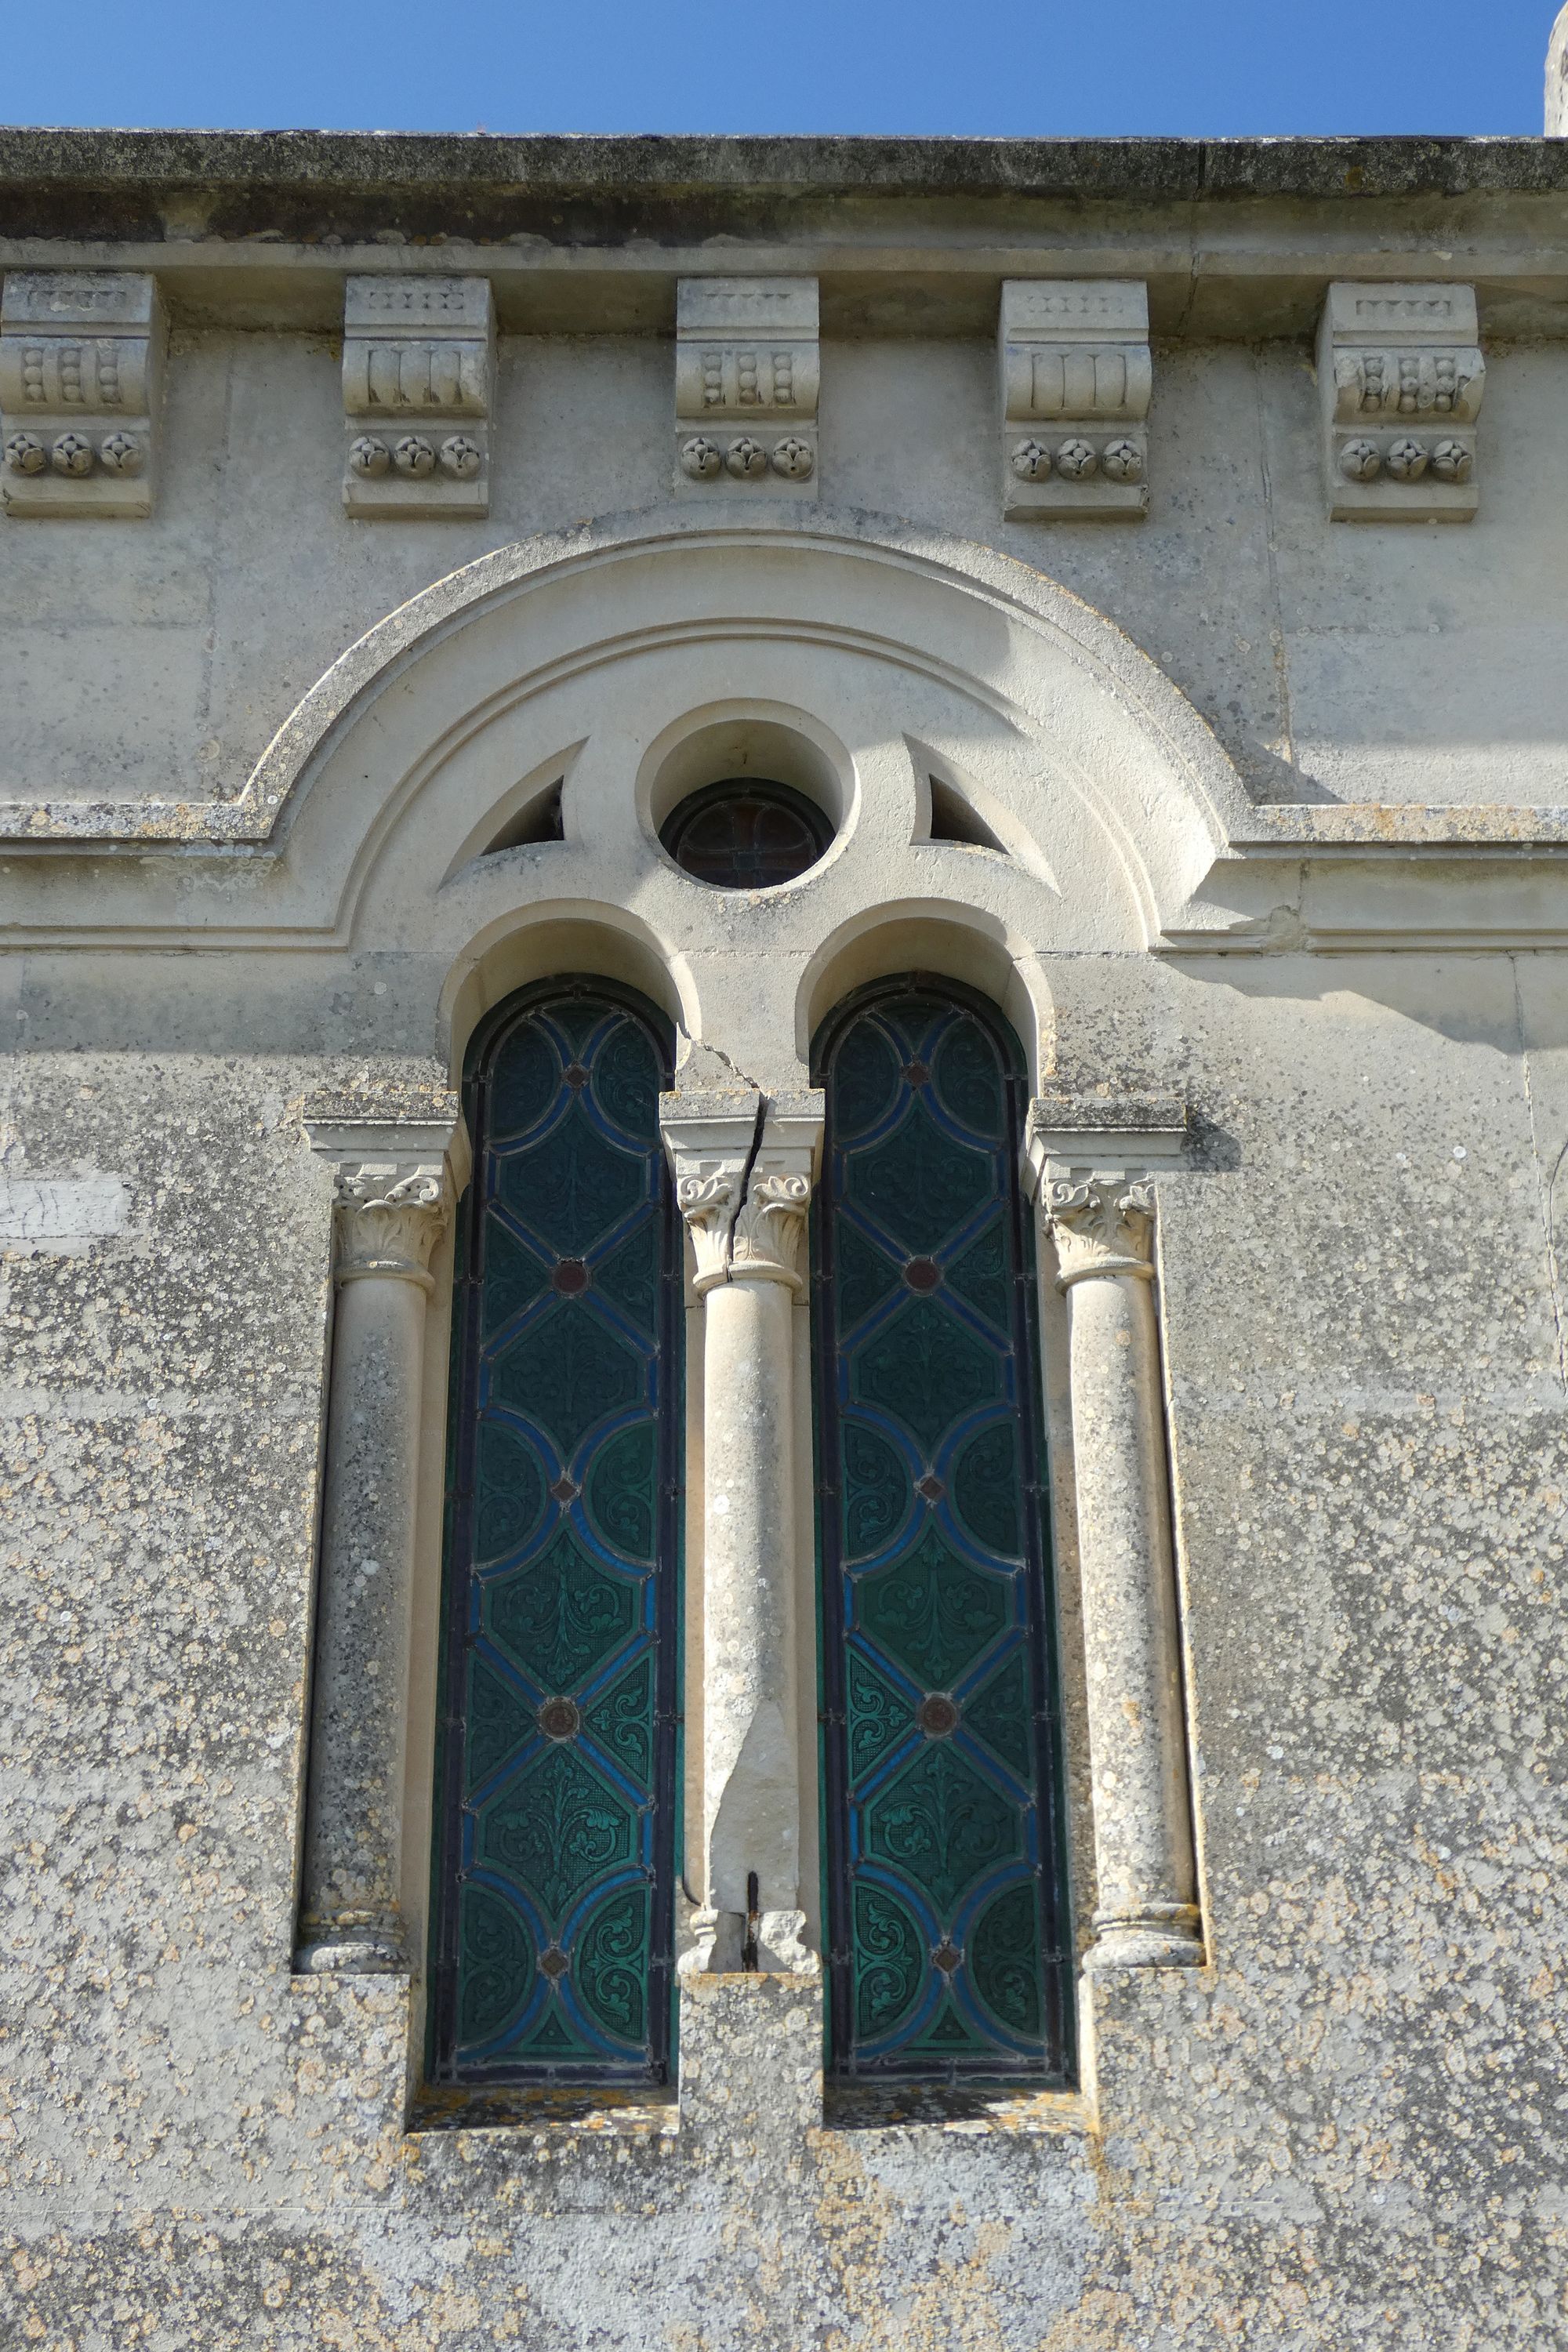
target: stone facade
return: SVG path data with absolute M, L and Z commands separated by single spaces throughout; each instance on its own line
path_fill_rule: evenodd
M 1559 1172 L 1568 1150 L 1567 145 L 1548 142 L 515 142 L 10 133 L 0 139 L 5 1085 L 0 1154 L 6 1417 L 0 2336 L 20 2346 L 762 2352 L 1306 2352 L 1350 2344 L 1534 2352 L 1568 2328 L 1564 1519 L 1568 1446 Z M 677 2080 L 668 2099 L 432 2096 L 423 2081 L 453 1217 L 469 1174 L 458 1087 L 477 1024 L 516 989 L 562 972 L 599 972 L 661 1006 L 679 1039 L 660 1125 L 688 1235 L 685 1840 Z M 819 1150 L 812 1037 L 856 988 L 910 970 L 946 976 L 1001 1007 L 1026 1055 L 1067 1748 L 1079 2056 L 1068 2091 L 852 2095 L 824 2075 L 807 1214 Z M 738 771 L 779 778 L 816 804 L 832 842 L 798 882 L 726 894 L 678 871 L 658 835 L 682 796 Z

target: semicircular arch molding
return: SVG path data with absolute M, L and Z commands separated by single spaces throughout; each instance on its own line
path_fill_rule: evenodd
M 1146 949 L 1189 902 L 1247 809 L 1238 779 L 1212 733 L 1175 687 L 1112 623 L 1038 572 L 985 548 L 891 520 L 805 509 L 768 519 L 658 513 L 499 549 L 402 605 L 334 664 L 278 733 L 239 803 L 184 812 L 179 858 L 84 862 L 76 936 L 109 929 L 142 942 L 348 950 L 358 959 L 403 960 L 412 1016 L 426 1004 L 450 1044 L 500 995 L 556 964 L 623 977 L 745 1068 L 805 1063 L 814 1020 L 857 979 L 920 963 L 985 987 L 1047 1065 L 1049 1015 L 1040 959 Z M 659 751 L 703 716 L 815 741 L 836 837 L 816 866 L 764 892 L 727 894 L 679 870 L 658 845 Z M 984 815 L 979 838 L 932 837 L 933 781 Z
M 897 782 L 870 806 L 866 769 L 879 751 L 895 772 L 926 745 L 1009 808 L 1064 886 L 1059 913 L 1145 943 L 1196 887 L 1246 804 L 1237 778 L 1213 734 L 1169 678 L 1110 621 L 1044 575 L 993 551 L 876 518 L 692 526 L 676 519 L 498 551 L 427 591 L 368 635 L 305 699 L 259 765 L 247 798 L 276 812 L 273 834 L 294 881 L 337 929 L 362 930 L 366 911 L 410 866 L 427 893 L 433 832 L 444 849 L 439 874 L 492 801 L 498 808 L 559 744 L 576 762 L 563 796 L 566 845 L 595 851 L 643 841 L 633 782 L 650 741 L 705 701 L 795 704 L 847 740 L 858 771 L 854 826 L 885 852 L 911 843 L 914 807 L 899 807 Z M 889 762 L 887 720 L 893 704 L 903 722 Z

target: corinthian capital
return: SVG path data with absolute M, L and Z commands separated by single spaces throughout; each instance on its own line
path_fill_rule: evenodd
M 1152 1279 L 1152 1234 L 1155 1198 L 1151 1186 L 1120 1180 L 1089 1180 L 1082 1181 L 1049 1180 L 1042 1189 L 1042 1204 L 1058 1252 L 1061 1289 L 1086 1279 L 1125 1275 Z
M 768 1102 L 760 1094 L 720 1096 L 667 1094 L 661 1104 L 661 1128 L 675 1177 L 677 1203 L 692 1234 L 699 1296 L 727 1281 L 771 1280 L 801 1288 L 804 1238 L 822 1124 L 819 1095 Z
M 810 1169 L 791 1172 L 752 1173 L 731 1234 L 731 1280 L 775 1280 L 799 1290 L 805 1224 L 813 1187 Z
M 340 1283 L 373 1276 L 410 1279 L 429 1287 L 428 1261 L 451 1213 L 452 1198 L 445 1161 L 411 1161 L 386 1160 L 339 1168 L 335 1187 L 339 1239 L 337 1278 Z
M 816 1093 L 770 1101 L 733 1234 L 731 1276 L 731 1280 L 773 1280 L 798 1291 L 802 1286 L 806 1224 L 823 1128 L 822 1096 Z
M 661 1130 L 675 1181 L 676 1202 L 692 1236 L 698 1295 L 728 1279 L 732 1233 L 758 1132 L 760 1097 L 737 1088 L 720 1096 L 668 1094 L 661 1098 Z
M 305 1129 L 313 1150 L 334 1164 L 334 1202 L 337 1213 L 336 1277 L 340 1284 L 372 1277 L 408 1280 L 427 1290 L 432 1287 L 428 1261 L 468 1172 L 468 1147 L 458 1097 L 441 1085 L 410 1085 L 395 1082 L 313 1099 L 306 1108 Z
M 689 1174 L 677 1179 L 676 1192 L 677 1205 L 691 1234 L 696 1263 L 696 1286 L 700 1295 L 717 1282 L 726 1279 L 737 1198 L 743 1178 L 744 1160 L 707 1174 Z

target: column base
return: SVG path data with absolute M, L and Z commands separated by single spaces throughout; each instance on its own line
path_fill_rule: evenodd
M 691 1913 L 685 1929 L 684 1944 L 677 1960 L 677 1977 L 682 1979 L 697 1976 L 729 1974 L 741 1971 L 748 1923 L 743 1914 L 700 1906 Z
M 763 1910 L 757 1921 L 755 1968 L 747 1969 L 748 1920 L 743 1914 L 703 1907 L 692 1912 L 684 1932 L 685 1946 L 677 1960 L 677 1977 L 751 1973 L 819 1976 L 821 1959 L 804 1941 L 805 1916 L 801 1910 Z
M 1151 1905 L 1132 1913 L 1110 1916 L 1097 1913 L 1094 1923 L 1097 1938 L 1086 1957 L 1085 1967 L 1091 1970 L 1118 1968 L 1194 1968 L 1206 1965 L 1206 1954 L 1201 1933 L 1201 1915 L 1195 1906 L 1184 1905 Z
M 346 1913 L 334 1919 L 302 1922 L 302 1936 L 293 1961 L 296 1974 L 393 1974 L 404 1972 L 407 1966 L 401 1922 L 384 1914 Z

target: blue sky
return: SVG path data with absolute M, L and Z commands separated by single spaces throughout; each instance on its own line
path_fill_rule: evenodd
M 0 120 L 10 123 L 458 131 L 854 131 L 991 134 L 1540 132 L 1542 70 L 1553 0 L 1326 0 L 1289 6 L 1278 0 L 1116 0 L 1114 6 L 1052 0 L 768 0 L 768 5 L 657 0 L 70 0 L 55 24 L 15 0 L 18 16 L 0 50 Z

